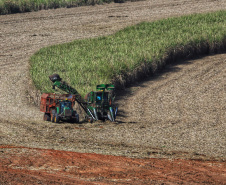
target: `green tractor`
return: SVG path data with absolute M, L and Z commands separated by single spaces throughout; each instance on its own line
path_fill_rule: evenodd
M 74 95 L 66 94 L 61 94 L 47 93 L 43 93 L 41 97 L 40 110 L 40 111 L 44 112 L 44 117 L 42 118 L 46 121 L 50 121 L 54 122 L 59 123 L 60 120 L 74 123 L 78 123 L 79 121 L 79 116 L 75 110 L 73 110 L 74 103 L 75 101 L 75 97 Z
M 79 116 L 75 110 L 73 110 L 72 102 L 71 102 L 67 100 L 60 100 L 59 102 L 59 106 L 57 106 L 53 113 L 54 117 L 54 122 L 58 123 L 60 120 L 68 122 L 77 123 L 79 123 Z

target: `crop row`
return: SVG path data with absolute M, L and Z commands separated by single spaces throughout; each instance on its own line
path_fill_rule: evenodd
M 205 54 L 215 53 L 219 51 L 225 51 L 226 45 L 226 11 L 218 11 L 218 12 L 203 14 L 197 14 L 175 18 L 170 18 L 153 22 L 144 22 L 124 29 L 112 35 L 92 39 L 76 40 L 70 43 L 56 45 L 41 49 L 30 58 L 30 73 L 36 88 L 44 92 L 50 92 L 52 91 L 48 76 L 54 73 L 58 73 L 64 80 L 68 82 L 80 92 L 84 95 L 87 92 L 95 88 L 96 85 L 102 83 L 108 83 L 112 82 L 118 86 L 123 86 L 151 73 L 165 65 L 166 63 L 173 62 L 179 59 L 185 59 Z

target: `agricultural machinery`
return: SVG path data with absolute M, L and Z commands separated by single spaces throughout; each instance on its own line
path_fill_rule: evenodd
M 100 120 L 104 121 L 107 119 L 113 122 L 115 121 L 118 108 L 117 107 L 113 105 L 115 95 L 114 91 L 115 89 L 114 85 L 110 84 L 101 84 L 96 86 L 96 91 L 92 91 L 85 96 L 85 98 L 81 98 L 83 97 L 77 92 L 77 90 L 67 84 L 66 82 L 62 81 L 62 80 L 58 74 L 54 74 L 48 77 L 53 83 L 53 90 L 56 87 L 74 96 L 75 100 L 82 108 L 85 111 L 86 115 L 86 120 L 90 122 L 92 122 L 95 120 Z
M 60 120 L 74 123 L 78 123 L 79 121 L 79 116 L 75 110 L 73 110 L 74 103 L 75 101 L 75 97 L 74 95 L 66 94 L 59 95 L 52 93 L 43 93 L 41 97 L 40 109 L 43 113 L 44 111 L 44 120 L 46 121 L 50 121 L 54 122 L 59 123 Z

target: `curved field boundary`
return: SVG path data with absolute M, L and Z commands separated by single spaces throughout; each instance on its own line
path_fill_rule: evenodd
M 174 62 L 179 59 L 184 59 L 215 53 L 224 52 L 226 43 L 226 11 L 219 11 L 212 13 L 191 15 L 178 18 L 170 18 L 153 22 L 144 22 L 137 25 L 126 28 L 113 35 L 91 39 L 79 40 L 70 43 L 48 47 L 42 49 L 32 56 L 30 62 L 31 66 L 30 70 L 31 76 L 37 89 L 41 90 L 41 92 L 51 92 L 51 85 L 48 78 L 49 74 L 59 73 L 64 80 L 68 81 L 71 85 L 76 87 L 83 95 L 87 92 L 95 88 L 95 84 L 112 82 L 118 87 L 123 87 L 137 80 L 142 77 L 149 75 L 162 67 L 167 63 Z
M 126 1 L 127 0 L 1 0 L 0 3 L 0 14 L 4 14 L 21 13 L 27 12 L 36 11 L 44 9 L 53 9 L 66 7 L 67 8 L 82 6 L 86 6 L 98 4 L 109 3 L 113 2 L 118 3 L 122 3 Z M 132 0 L 135 1 L 137 0 Z

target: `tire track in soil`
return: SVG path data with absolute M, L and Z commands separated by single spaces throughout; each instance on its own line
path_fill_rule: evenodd
M 0 16 L 0 86 L 0 118 L 2 143 L 41 147 L 86 152 L 106 153 L 108 154 L 147 157 L 153 147 L 157 147 L 162 151 L 162 146 L 166 146 L 166 149 L 171 151 L 175 149 L 186 150 L 189 146 L 192 152 L 197 151 L 206 155 L 209 151 L 198 148 L 197 144 L 193 148 L 187 139 L 180 140 L 181 135 L 187 136 L 187 138 L 201 139 L 202 134 L 199 130 L 200 137 L 195 134 L 193 129 L 200 129 L 208 127 L 217 123 L 213 129 L 218 129 L 217 132 L 212 132 L 211 139 L 214 134 L 219 133 L 218 141 L 214 140 L 218 144 L 215 146 L 211 145 L 210 148 L 213 151 L 218 148 L 216 153 L 209 153 L 214 156 L 222 156 L 226 150 L 221 150 L 220 143 L 225 137 L 221 129 L 222 123 L 217 124 L 226 118 L 222 116 L 224 106 L 221 111 L 209 117 L 213 120 L 207 120 L 208 125 L 203 127 L 202 121 L 206 122 L 205 119 L 192 118 L 193 115 L 201 117 L 200 115 L 190 111 L 188 117 L 183 113 L 193 107 L 188 101 L 187 107 L 183 107 L 186 98 L 178 102 L 173 104 L 173 108 L 169 107 L 170 113 L 164 114 L 168 109 L 161 110 L 161 101 L 156 105 L 156 111 L 151 105 L 148 110 L 142 108 L 143 105 L 149 106 L 144 100 L 137 102 L 136 98 L 119 101 L 121 112 L 128 118 L 119 117 L 118 121 L 123 124 L 113 125 L 108 123 L 104 124 L 100 123 L 79 125 L 79 128 L 86 128 L 84 129 L 76 129 L 77 126 L 68 124 L 58 125 L 54 125 L 42 122 L 42 114 L 37 107 L 27 104 L 28 100 L 26 91 L 29 81 L 28 69 L 29 65 L 29 57 L 41 48 L 47 46 L 71 41 L 75 39 L 94 37 L 111 34 L 127 26 L 135 24 L 143 21 L 152 21 L 168 17 L 226 9 L 226 2 L 222 0 L 216 1 L 211 1 L 201 0 L 193 2 L 182 0 L 175 1 L 161 0 L 155 1 L 130 2 L 119 4 L 112 4 L 66 9 L 46 10 L 22 14 L 6 15 Z M 178 78 L 166 80 L 163 84 L 158 78 L 146 85 L 153 91 L 156 91 L 156 98 L 166 92 L 160 92 L 165 86 L 174 88 L 173 84 L 180 78 L 177 72 Z M 146 93 L 145 97 L 152 96 L 144 87 L 140 86 L 141 92 Z M 129 146 L 133 146 L 136 144 L 142 148 L 126 151 Z M 67 142 L 71 140 L 76 141 L 80 144 L 79 150 L 75 148 L 74 143 Z M 23 138 L 25 132 L 32 135 L 31 140 Z M 137 114 L 143 113 L 143 119 L 135 117 L 130 112 Z M 108 143 L 112 143 L 112 146 L 102 147 L 103 140 Z M 22 130 L 12 136 L 7 134 L 17 130 Z M 196 66 L 195 69 L 202 68 L 203 62 Z M 133 107 L 132 102 L 139 105 L 139 109 Z M 187 74 L 182 72 L 181 77 L 185 75 L 189 77 L 190 72 Z M 225 55 L 220 55 L 218 59 L 225 58 Z M 180 128 L 184 129 L 189 133 L 183 133 Z M 53 137 L 48 144 L 46 142 L 51 136 Z M 173 70 L 170 70 L 169 75 L 174 75 Z M 142 99 L 141 95 L 135 95 L 135 97 Z M 225 62 L 223 62 L 219 66 L 224 67 Z M 179 118 L 179 114 L 186 116 Z M 191 128 L 198 122 L 198 126 Z M 201 144 L 207 141 L 199 141 Z M 94 142 L 98 146 L 92 146 Z M 119 148 L 123 150 L 123 152 L 118 151 Z M 15 127 L 11 130 L 10 125 Z M 126 108 L 130 110 L 127 114 Z M 216 82 L 219 80 L 214 77 Z M 179 133 L 175 136 L 174 132 Z M 35 134 L 36 129 L 37 133 L 44 134 Z M 166 144 L 168 139 L 170 143 Z M 184 70 L 188 70 L 185 66 Z M 222 76 L 222 72 L 218 71 Z M 194 100 L 198 100 L 196 96 Z M 201 111 L 201 115 L 205 115 Z M 171 113 L 175 113 L 174 117 Z M 88 143 L 84 143 L 85 139 Z M 179 138 L 180 143 L 177 142 Z
M 173 66 L 168 66 L 156 77 L 151 77 L 150 80 L 152 82 L 141 83 L 141 85 L 135 86 L 134 89 L 133 96 L 129 99 L 127 103 L 129 103 L 128 107 L 132 106 L 127 113 L 126 110 L 128 109 L 122 110 L 128 115 L 126 119 L 132 121 L 132 120 L 149 121 L 144 119 L 150 119 L 155 120 L 150 115 L 158 116 L 159 118 L 164 115 L 166 115 L 165 111 L 170 110 L 166 107 L 161 116 L 153 112 L 149 113 L 146 112 L 146 118 L 144 114 L 138 115 L 139 119 L 138 120 L 132 112 L 143 112 L 142 109 L 144 109 L 150 105 L 149 108 L 153 105 L 159 106 L 163 100 L 158 101 L 159 98 L 163 98 L 162 93 L 172 91 L 171 94 L 178 94 L 178 92 L 171 89 L 175 88 L 191 88 L 189 84 L 193 84 L 196 86 L 202 85 L 204 87 L 200 87 L 200 90 L 205 91 L 212 87 L 210 85 L 215 83 L 216 86 L 221 86 L 219 91 L 224 94 L 219 97 L 223 98 L 225 94 L 224 89 L 225 84 L 224 83 L 226 71 L 226 55 L 222 54 L 223 55 L 217 55 L 213 57 L 205 57 L 202 61 L 202 59 L 187 62 Z M 189 93 L 193 96 L 198 88 L 194 87 L 194 89 Z M 134 93 L 137 89 L 141 89 L 142 87 L 142 92 L 141 90 L 138 91 L 138 95 Z M 165 104 L 170 105 L 170 101 L 166 101 Z M 185 90 L 182 89 L 180 93 L 185 93 Z M 162 94 L 158 97 L 159 92 Z M 210 103 L 215 103 L 210 100 Z M 196 94 L 197 98 L 200 97 Z M 133 103 L 139 101 L 139 103 Z M 224 107 L 221 105 L 221 109 Z M 143 86 L 148 88 L 143 88 Z M 198 93 L 203 93 L 202 91 Z M 221 104 L 225 102 L 219 103 Z M 175 107 L 171 109 L 175 109 Z M 159 102 L 152 102 L 157 101 Z M 163 72 L 166 71 L 166 73 Z M 225 120 L 221 119 L 223 121 Z
M 182 62 L 181 64 L 169 66 L 162 72 L 146 81 L 125 90 L 118 96 L 121 114 L 118 118 L 118 124 L 107 123 L 81 124 L 77 125 L 67 124 L 54 124 L 41 121 L 42 116 L 38 108 L 27 103 L 27 96 L 26 92 L 29 80 L 28 69 L 29 57 L 40 48 L 54 44 L 62 43 L 82 38 L 95 37 L 112 33 L 127 26 L 144 21 L 151 21 L 167 17 L 226 9 L 226 1 L 199 0 L 194 2 L 185 0 L 170 1 L 166 0 L 151 0 L 153 1 L 138 2 L 52 10 L 20 14 L 0 16 L 0 112 L 0 144 L 14 144 L 18 146 L 25 146 L 34 148 L 22 148 L 0 146 L 0 183 L 24 183 L 35 184 L 39 183 L 70 184 L 113 184 L 117 183 L 126 184 L 130 182 L 142 184 L 152 183 L 156 184 L 207 183 L 223 183 L 225 178 L 225 162 L 207 161 L 211 159 L 222 160 L 226 156 L 225 151 L 226 142 L 225 122 L 225 61 L 226 55 L 219 55 L 207 57 L 193 61 Z M 168 159 L 134 159 L 112 156 L 101 156 L 97 154 L 82 154 L 56 150 L 61 150 L 73 151 L 147 158 L 170 158 Z M 181 160 L 186 158 L 203 159 L 204 161 Z M 45 150 L 35 148 L 47 148 L 55 150 Z M 81 163 L 84 159 L 87 163 Z
M 191 148 L 198 153 L 215 156 L 218 154 L 224 158 L 226 155 L 226 150 L 224 147 L 226 144 L 226 131 L 225 133 L 226 119 L 225 113 L 226 95 L 225 87 L 226 71 L 226 54 L 221 54 L 202 58 L 191 61 L 183 62 L 180 64 L 168 66 L 161 72 L 154 77 L 149 78 L 146 82 L 141 83 L 130 88 L 131 93 L 131 97 L 127 97 L 127 101 L 120 100 L 121 110 L 126 117 L 120 119 L 123 122 L 132 122 L 143 123 L 144 127 L 148 128 L 152 137 L 149 136 L 153 143 L 159 143 L 158 146 L 163 146 L 172 147 L 177 150 L 189 151 Z

